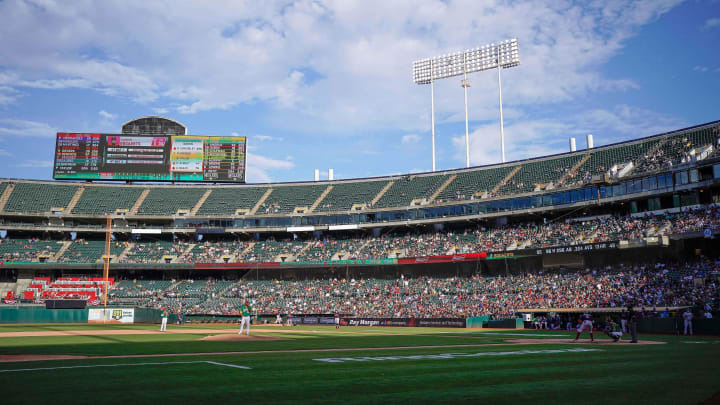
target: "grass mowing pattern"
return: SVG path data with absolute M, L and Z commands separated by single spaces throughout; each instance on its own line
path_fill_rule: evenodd
M 667 341 L 666 345 L 593 345 L 553 344 L 441 348 L 373 350 L 334 352 L 261 353 L 181 357 L 70 360 L 37 362 L 0 363 L 0 369 L 205 360 L 252 367 L 244 370 L 203 363 L 0 373 L 4 399 L 10 402 L 35 403 L 155 403 L 199 401 L 205 402 L 322 403 L 517 403 L 521 401 L 548 403 L 615 403 L 693 404 L 709 398 L 720 389 L 720 375 L 717 371 L 716 359 L 720 359 L 720 339 L 698 337 L 640 336 L 644 339 Z M 246 342 L 219 342 L 197 341 L 197 334 L 38 337 L 34 338 L 0 338 L 0 354 L 38 353 L 104 355 L 265 350 L 274 350 L 500 343 L 511 336 L 483 336 L 483 331 L 447 334 L 448 329 L 360 328 L 341 328 L 338 334 L 331 327 L 296 327 L 304 333 L 283 333 L 281 329 L 271 334 L 287 336 L 290 340 Z M 580 347 L 602 350 L 595 352 L 490 356 L 467 358 L 326 363 L 312 360 L 321 358 L 544 350 Z M 25 329 L 38 330 L 48 325 L 32 325 Z M 91 330 L 102 325 L 88 325 Z M 537 335 L 563 334 L 552 332 Z M 64 330 L 79 330 L 76 326 Z

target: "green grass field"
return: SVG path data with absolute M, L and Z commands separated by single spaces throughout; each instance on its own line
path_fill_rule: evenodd
M 214 333 L 197 331 L 214 327 L 219 335 L 231 325 L 170 326 L 168 334 L 115 334 L 56 336 L 0 337 L 0 355 L 65 355 L 90 356 L 82 359 L 11 362 L 0 363 L 0 382 L 2 403 L 127 403 L 284 403 L 515 403 L 533 401 L 542 403 L 697 404 L 710 399 L 720 391 L 720 337 L 644 336 L 640 339 L 667 342 L 654 345 L 568 343 L 575 334 L 563 331 L 546 332 L 425 328 L 368 328 L 344 327 L 339 330 L 323 326 L 280 328 L 256 334 L 281 338 L 269 341 L 209 341 L 200 339 Z M 157 330 L 157 325 L 52 325 L 0 325 L 0 336 L 7 332 L 29 332 L 127 330 Z M 543 344 L 507 344 L 505 340 L 515 338 L 550 339 Z M 598 333 L 595 338 L 610 341 Z

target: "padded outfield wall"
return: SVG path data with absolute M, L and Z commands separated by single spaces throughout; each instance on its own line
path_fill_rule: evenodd
M 97 309 L 92 307 L 81 309 L 47 309 L 45 306 L 34 305 L 30 306 L 4 306 L 0 307 L 0 323 L 88 323 L 89 313 L 91 309 Z M 147 308 L 134 308 L 134 323 L 160 323 L 160 315 L 161 311 Z M 109 307 L 108 311 L 114 308 Z M 128 307 L 118 307 L 117 309 Z

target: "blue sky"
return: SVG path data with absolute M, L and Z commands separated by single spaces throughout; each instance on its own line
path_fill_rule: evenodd
M 520 66 L 502 71 L 507 160 L 512 160 L 568 151 L 568 137 L 576 136 L 579 149 L 585 147 L 585 134 L 592 133 L 598 146 L 720 119 L 720 1 L 671 0 L 633 1 L 339 1 L 106 1 L 0 0 L 0 177 L 51 179 L 55 132 L 119 132 L 123 122 L 143 115 L 164 115 L 186 124 L 191 134 L 248 136 L 248 182 L 311 181 L 314 169 L 333 168 L 337 179 L 430 171 L 430 87 L 412 84 L 412 61 L 517 37 L 520 44 Z M 500 162 L 497 79 L 494 71 L 470 75 L 469 106 L 472 166 Z M 458 79 L 447 79 L 435 85 L 437 169 L 459 168 L 465 165 L 463 92 Z

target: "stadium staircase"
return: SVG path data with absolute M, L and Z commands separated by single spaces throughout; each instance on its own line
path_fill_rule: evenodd
M 3 211 L 16 185 L 12 184 L 8 184 L 4 191 L 0 197 L 0 212 Z
M 306 245 L 294 255 L 288 257 L 285 262 L 293 262 L 306 251 L 314 244 L 314 241 L 310 241 L 305 244 Z
M 388 190 L 392 187 L 395 182 L 396 181 L 389 181 L 387 185 L 381 189 L 379 193 L 372 199 L 370 205 L 373 206 L 379 201 Z
M 136 215 L 140 207 L 150 192 L 151 191 L 149 188 L 144 190 L 130 210 L 130 215 Z
M 498 190 L 504 186 L 513 176 L 521 170 L 522 166 L 523 165 L 519 165 L 513 169 L 503 180 L 493 187 L 493 188 L 489 193 L 490 197 L 491 196 L 498 192 Z
M 216 293 L 216 297 L 224 297 L 226 292 L 227 292 L 233 287 L 237 285 L 237 284 L 238 283 L 235 282 L 231 283 L 221 290 Z
M 179 263 L 181 258 L 182 259 L 185 257 L 190 254 L 190 253 L 194 248 L 197 244 L 192 243 L 188 245 L 188 246 L 183 252 L 172 260 L 172 263 Z
M 372 238 L 368 238 L 368 239 L 364 241 L 362 245 L 355 251 L 353 252 L 349 252 L 351 256 L 359 256 L 360 252 L 362 252 L 365 247 L 374 239 Z
M 258 201 L 251 210 L 248 214 L 249 215 L 254 215 L 259 208 L 260 208 L 270 195 L 273 191 L 273 188 L 269 188 Z
M 71 245 L 73 241 L 63 241 L 62 244 L 63 246 L 59 249 L 57 253 L 52 256 L 49 260 L 51 262 L 58 262 L 59 259 Z
M 232 262 L 240 262 L 240 258 L 245 256 L 246 254 L 252 250 L 255 244 L 255 242 L 250 242 L 245 249 L 241 252 L 240 252 L 233 256 L 232 260 L 234 261 Z
M 427 202 L 428 204 L 433 202 L 437 196 L 441 194 L 457 177 L 457 174 L 453 174 L 428 198 Z
M 196 204 L 192 209 L 190 213 L 190 216 L 195 216 L 212 192 L 212 189 L 207 189 L 206 191 Z
M 580 167 L 584 164 L 591 158 L 591 154 L 589 152 L 558 180 L 557 184 L 562 185 L 564 184 L 568 177 L 576 173 Z
M 333 185 L 329 185 L 311 206 L 308 211 L 308 213 L 312 213 L 317 207 L 325 198 L 332 190 L 334 187 Z
M 77 190 L 67 206 L 64 211 L 66 213 L 71 213 L 72 211 L 75 207 L 83 194 L 85 190 L 85 186 L 79 186 Z
M 120 254 L 116 256 L 115 261 L 117 263 L 122 262 L 133 248 L 135 247 L 135 243 L 130 242 L 128 245 Z
M 34 279 L 30 278 L 22 278 L 18 277 L 15 287 L 15 291 L 14 292 L 16 297 L 23 297 L 23 292 L 27 290 Z

